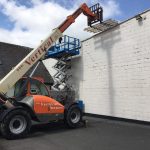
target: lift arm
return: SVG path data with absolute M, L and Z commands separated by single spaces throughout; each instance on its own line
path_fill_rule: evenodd
M 62 33 L 73 23 L 74 23 L 76 18 L 82 13 L 88 17 L 88 25 L 90 25 L 94 22 L 101 21 L 102 19 L 102 8 L 98 6 L 100 5 L 95 5 L 90 8 L 84 3 L 71 15 L 67 17 L 67 19 L 59 26 L 53 32 L 53 33 L 48 36 L 38 47 L 34 49 L 15 67 L 0 81 L 0 93 L 7 93 L 8 90 L 24 75 L 35 63 L 41 59 L 52 45 L 61 37 L 62 37 Z M 93 10 L 94 7 L 94 12 Z

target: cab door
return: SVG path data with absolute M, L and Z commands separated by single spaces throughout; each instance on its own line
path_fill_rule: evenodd
M 58 119 L 63 118 L 64 110 L 64 106 L 54 99 L 53 99 L 49 97 L 49 93 L 47 88 L 43 83 L 38 80 L 34 79 L 33 78 L 30 82 L 30 95 L 34 96 L 33 97 L 34 103 L 34 110 L 36 114 L 40 120 L 46 122 L 51 120 L 55 120 Z

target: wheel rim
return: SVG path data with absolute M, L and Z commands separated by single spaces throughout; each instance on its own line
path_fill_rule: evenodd
M 79 110 L 77 109 L 75 109 L 75 110 L 71 112 L 71 122 L 74 123 L 74 124 L 79 122 L 80 120 L 81 115 Z
M 18 115 L 14 117 L 13 117 L 10 122 L 9 126 L 10 130 L 13 134 L 20 134 L 21 133 L 26 129 L 27 125 L 26 119 L 22 116 Z

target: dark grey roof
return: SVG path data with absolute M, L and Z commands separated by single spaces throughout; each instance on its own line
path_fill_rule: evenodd
M 1 79 L 14 67 L 33 49 L 30 48 L 17 45 L 15 45 L 7 43 L 0 42 L 0 79 Z M 36 73 L 32 76 L 39 76 L 43 78 L 44 78 L 46 83 L 52 84 L 53 82 L 52 78 L 49 73 L 45 67 L 43 63 L 40 63 L 40 64 L 35 72 Z M 34 66 L 26 73 L 26 75 L 25 76 L 30 74 Z

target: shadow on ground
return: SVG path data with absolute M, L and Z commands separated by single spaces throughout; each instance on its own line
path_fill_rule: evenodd
M 122 122 L 103 119 L 97 118 L 87 117 L 88 121 L 87 128 L 83 128 L 71 129 L 67 129 L 62 122 L 58 122 L 47 124 L 34 125 L 31 130 L 31 132 L 28 138 L 17 140 L 11 140 L 13 141 L 6 140 L 0 136 L 0 150 L 29 150 L 33 149 L 40 150 L 76 150 L 141 150 L 141 149 L 145 150 L 149 150 L 150 148 L 150 126 L 148 125 L 138 125 L 138 124 Z
M 63 132 L 67 132 L 68 130 L 68 129 L 64 124 L 63 122 L 51 122 L 53 123 L 45 124 L 36 124 L 32 126 L 30 136 L 29 134 L 29 138 L 41 136 L 47 134 L 55 134 Z

